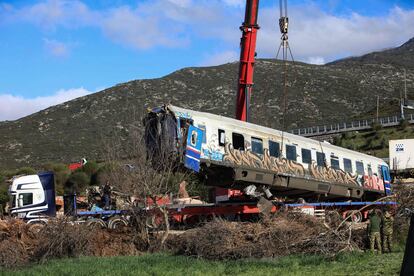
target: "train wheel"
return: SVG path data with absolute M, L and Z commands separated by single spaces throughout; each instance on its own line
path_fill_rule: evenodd
M 355 212 L 353 212 L 351 218 L 352 222 L 357 223 L 358 223 L 362 222 L 363 218 L 363 216 L 361 212 L 357 211 Z
M 111 217 L 108 222 L 108 228 L 114 230 L 119 230 L 127 226 L 128 225 L 128 221 L 125 218 L 117 216 L 113 216 L 115 217 Z
M 93 219 L 89 219 L 86 221 L 86 225 L 89 227 L 94 228 L 100 228 L 102 229 L 107 227 L 106 222 L 101 219 L 95 218 L 91 218 Z

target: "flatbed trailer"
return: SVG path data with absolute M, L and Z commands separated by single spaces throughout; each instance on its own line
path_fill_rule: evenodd
M 160 197 L 157 201 L 157 205 L 167 209 L 171 225 L 190 227 L 215 217 L 220 217 L 231 220 L 251 220 L 259 218 L 261 213 L 275 213 L 283 209 L 303 212 L 312 215 L 322 215 L 327 211 L 336 211 L 344 218 L 351 214 L 352 221 L 361 222 L 367 217 L 367 212 L 374 208 L 395 207 L 397 203 L 392 201 L 384 201 L 372 202 L 362 201 L 299 203 L 272 201 L 261 199 L 248 199 L 236 195 L 228 200 L 214 203 L 202 203 L 196 204 L 176 203 L 167 197 Z M 52 217 L 56 217 L 56 204 L 55 199 L 53 173 L 43 173 L 38 175 L 22 176 L 15 179 L 10 189 L 10 193 L 12 197 L 12 205 L 11 214 L 30 223 L 46 223 Z M 151 223 L 156 226 L 158 222 L 162 222 L 162 215 L 160 211 L 151 200 L 142 200 L 139 207 L 133 207 L 129 210 L 107 210 L 87 211 L 77 209 L 76 194 L 64 196 L 64 214 L 74 222 L 79 223 L 95 224 L 113 229 L 123 225 L 128 225 L 133 214 L 137 212 L 144 213 Z M 33 201 L 40 198 L 38 202 Z
M 203 222 L 218 218 L 236 221 L 249 221 L 257 219 L 264 213 L 259 202 L 223 202 L 219 203 L 185 204 L 167 204 L 161 207 L 167 208 L 172 227 L 185 227 L 190 228 L 198 225 Z M 271 214 L 282 210 L 295 211 L 317 216 L 324 217 L 325 213 L 332 211 L 337 212 L 344 220 L 348 217 L 357 224 L 367 218 L 370 209 L 396 208 L 397 203 L 393 201 L 365 202 L 330 202 L 308 203 L 284 203 L 267 201 L 268 203 L 265 213 Z M 96 223 L 103 227 L 114 229 L 121 225 L 125 226 L 129 224 L 130 218 L 134 210 L 114 210 L 92 211 L 76 211 L 73 215 L 74 220 L 78 222 L 85 222 L 89 224 Z M 159 226 L 162 222 L 162 214 L 155 208 L 148 206 L 148 207 L 134 209 L 140 212 L 146 212 L 153 228 Z

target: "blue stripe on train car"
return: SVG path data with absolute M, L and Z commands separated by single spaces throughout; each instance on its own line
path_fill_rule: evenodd
M 389 168 L 386 166 L 382 165 L 381 168 L 381 172 L 383 177 L 384 183 L 385 193 L 386 195 L 390 195 L 392 194 L 391 185 L 390 183 L 391 179 L 389 172 Z

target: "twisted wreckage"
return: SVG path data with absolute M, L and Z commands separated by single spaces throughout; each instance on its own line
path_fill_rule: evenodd
M 391 193 L 389 167 L 384 161 L 378 158 L 307 138 L 245 122 L 217 115 L 185 109 L 170 105 L 151 109 L 144 120 L 146 145 L 148 153 L 158 155 L 162 152 L 174 155 L 186 167 L 204 176 L 208 185 L 229 188 L 244 189 L 245 193 L 252 195 L 263 193 L 279 197 L 332 200 L 342 199 L 351 200 L 373 200 Z

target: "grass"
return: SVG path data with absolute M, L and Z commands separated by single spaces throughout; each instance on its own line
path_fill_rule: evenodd
M 414 127 L 409 126 L 402 130 L 398 125 L 397 127 L 381 128 L 376 130 L 372 130 L 346 133 L 342 134 L 342 136 L 335 139 L 334 143 L 339 146 L 340 146 L 354 150 L 367 153 L 381 158 L 388 157 L 389 152 L 388 148 L 389 140 L 403 139 L 407 139 L 414 138 Z
M 227 261 L 210 261 L 188 257 L 163 254 L 147 254 L 140 256 L 110 257 L 84 257 L 72 259 L 53 260 L 44 264 L 13 271 L 0 270 L 0 275 L 127 275 L 398 275 L 403 257 L 402 252 L 381 255 L 368 253 L 349 253 L 340 255 L 332 259 L 320 256 L 289 256 L 276 259 Z

